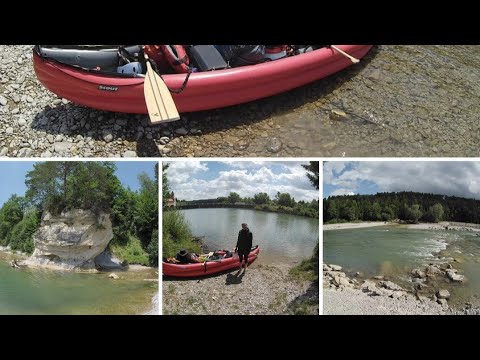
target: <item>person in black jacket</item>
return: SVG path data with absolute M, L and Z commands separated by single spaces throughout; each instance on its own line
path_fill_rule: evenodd
M 242 223 L 242 229 L 239 231 L 237 243 L 235 249 L 236 253 L 238 249 L 239 260 L 240 264 L 239 271 L 241 272 L 242 268 L 242 264 L 244 260 L 244 275 L 248 264 L 248 256 L 251 250 L 252 246 L 252 240 L 253 236 L 246 223 Z

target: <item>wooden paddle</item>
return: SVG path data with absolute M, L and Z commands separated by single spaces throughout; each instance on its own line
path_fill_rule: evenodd
M 148 59 L 148 55 L 145 54 L 147 69 L 144 85 L 144 95 L 149 114 L 151 125 L 180 120 L 180 116 L 176 107 L 175 103 L 169 90 L 162 78 L 154 71 Z
M 355 64 L 360 62 L 360 60 L 350 55 L 337 47 L 333 45 L 330 45 L 331 49 L 332 48 L 344 56 L 350 59 L 352 63 L 354 63 Z

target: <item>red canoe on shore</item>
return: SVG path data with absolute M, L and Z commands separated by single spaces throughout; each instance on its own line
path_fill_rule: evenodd
M 238 254 L 236 253 L 231 257 L 213 261 L 208 261 L 204 263 L 180 264 L 174 264 L 163 262 L 162 267 L 163 275 L 174 277 L 197 277 L 209 275 L 232 269 L 239 269 L 239 261 Z M 260 250 L 258 245 L 253 248 L 248 257 L 248 263 L 252 264 L 257 258 Z
M 172 94 L 179 112 L 190 112 L 214 109 L 243 103 L 281 93 L 321 79 L 344 69 L 353 64 L 350 60 L 332 48 L 325 47 L 313 51 L 273 61 L 247 66 L 214 71 L 193 73 L 190 78 L 184 91 L 179 94 Z M 113 73 L 108 74 L 69 65 L 52 58 L 40 47 L 35 47 L 33 57 L 35 71 L 40 82 L 52 92 L 75 103 L 101 110 L 130 113 L 148 114 L 144 96 L 144 76 L 128 77 Z M 363 57 L 371 49 L 372 45 L 336 45 L 343 51 L 359 59 Z M 166 85 L 173 89 L 181 88 L 187 74 L 162 75 Z M 75 60 L 75 56 L 69 58 Z

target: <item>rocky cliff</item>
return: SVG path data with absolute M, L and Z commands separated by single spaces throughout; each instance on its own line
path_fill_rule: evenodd
M 38 266 L 61 269 L 73 269 L 78 268 L 95 270 L 96 266 L 95 258 L 104 252 L 108 244 L 113 237 L 112 225 L 109 214 L 103 213 L 96 215 L 91 211 L 87 210 L 73 210 L 54 216 L 47 212 L 43 216 L 40 228 L 36 232 L 33 237 L 35 248 L 34 253 L 25 263 L 30 266 Z

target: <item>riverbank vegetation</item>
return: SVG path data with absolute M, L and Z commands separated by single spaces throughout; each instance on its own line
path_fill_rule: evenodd
M 166 171 L 168 168 L 168 164 L 163 164 L 162 171 L 162 185 L 163 207 L 164 209 L 162 217 L 162 236 L 163 256 L 164 258 L 173 257 L 182 249 L 186 249 L 193 253 L 201 253 L 201 244 L 193 238 L 190 226 L 182 213 L 175 209 L 166 209 L 166 200 L 171 197 L 171 193 L 168 182 Z
M 324 223 L 363 221 L 389 221 L 397 219 L 408 223 L 429 222 L 450 221 L 470 223 L 480 223 L 480 200 L 450 196 L 412 192 L 393 192 L 391 193 L 380 193 L 373 195 L 356 195 L 332 196 L 324 200 L 323 205 Z
M 35 164 L 33 169 L 26 176 L 27 191 L 25 197 L 14 195 L 0 208 L 0 245 L 7 246 L 14 250 L 30 253 L 34 251 L 33 235 L 40 225 L 42 213 L 47 211 L 54 215 L 74 209 L 81 209 L 111 213 L 114 237 L 109 246 L 113 252 L 125 263 L 158 266 L 158 168 L 155 169 L 155 179 L 151 179 L 146 173 L 139 174 L 140 190 L 134 191 L 124 187 L 115 174 L 116 166 L 111 162 L 45 162 Z
M 317 218 L 319 217 L 319 202 L 316 198 L 309 202 L 303 201 L 296 201 L 290 194 L 277 192 L 275 198 L 271 199 L 267 193 L 256 193 L 253 198 L 249 197 L 243 197 L 239 194 L 235 192 L 231 192 L 227 197 L 219 197 L 212 199 L 204 199 L 188 201 L 177 200 L 177 207 L 184 208 L 195 207 L 199 208 L 212 206 L 219 207 L 236 207 L 247 208 L 255 210 L 289 214 Z

